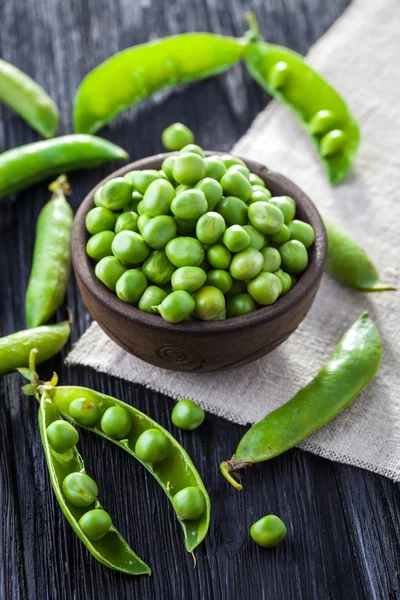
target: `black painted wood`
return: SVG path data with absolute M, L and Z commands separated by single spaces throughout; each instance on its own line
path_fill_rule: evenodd
M 65 521 L 52 495 L 37 428 L 37 407 L 35 401 L 21 396 L 19 375 L 0 378 L 0 492 L 1 514 L 0 543 L 0 598 L 5 600 L 34 599 L 222 599 L 374 599 L 393 600 L 400 597 L 400 493 L 398 485 L 382 477 L 294 450 L 268 464 L 255 467 L 245 475 L 245 490 L 238 494 L 219 476 L 218 463 L 231 453 L 245 429 L 209 415 L 203 427 L 195 433 L 181 432 L 170 426 L 171 399 L 136 386 L 80 368 L 66 368 L 59 357 L 40 370 L 48 374 L 56 368 L 62 382 L 90 386 L 130 402 L 172 430 L 194 458 L 214 501 L 209 538 L 198 550 L 196 570 L 184 548 L 180 530 L 168 502 L 148 473 L 118 449 L 83 431 L 80 446 L 89 473 L 94 474 L 99 484 L 100 498 L 129 542 L 153 568 L 153 577 L 130 578 L 105 569 L 90 556 Z M 249 7 L 256 12 L 268 40 L 285 44 L 304 53 L 341 13 L 349 0 L 329 2 L 322 0 L 184 0 L 171 1 L 43 0 L 29 1 L 0 2 L 0 56 L 18 65 L 43 84 L 59 104 L 63 114 L 62 133 L 71 131 L 71 106 L 74 92 L 83 74 L 112 53 L 131 44 L 186 30 L 206 30 L 238 35 L 245 29 L 243 14 Z M 180 119 L 194 129 L 201 145 L 227 150 L 243 134 L 268 98 L 239 65 L 226 75 L 159 96 L 128 112 L 100 133 L 129 150 L 133 160 L 161 151 L 160 132 L 169 123 Z M 44 184 L 20 194 L 16 202 L 0 206 L 0 335 L 24 328 L 23 300 L 30 268 L 36 218 L 48 195 Z M 247 533 L 252 522 L 269 512 L 280 515 L 288 525 L 288 539 L 274 550 L 262 550 L 253 544 Z M 0 107 L 0 151 L 37 139 L 37 135 L 6 108 Z M 74 210 L 94 184 L 112 170 L 113 164 L 93 171 L 71 175 Z M 74 282 L 70 284 L 67 300 L 75 315 L 72 343 L 83 333 L 90 321 Z

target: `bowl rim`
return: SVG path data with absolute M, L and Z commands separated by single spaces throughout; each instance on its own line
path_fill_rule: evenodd
M 96 191 L 110 179 L 123 176 L 129 171 L 156 168 L 155 163 L 161 164 L 166 157 L 177 154 L 172 151 L 147 157 L 130 163 L 112 173 L 97 184 L 86 196 L 80 205 L 74 219 L 71 238 L 72 261 L 76 276 L 87 289 L 89 293 L 107 309 L 136 324 L 165 332 L 198 335 L 210 334 L 221 335 L 246 327 L 252 327 L 274 321 L 303 301 L 319 282 L 325 266 L 327 250 L 327 238 L 324 225 L 318 210 L 307 194 L 291 180 L 259 163 L 236 154 L 231 154 L 244 161 L 251 171 L 256 172 L 262 179 L 267 178 L 272 183 L 285 188 L 287 194 L 300 203 L 315 231 L 314 253 L 310 263 L 295 286 L 286 294 L 277 300 L 274 304 L 260 308 L 249 314 L 219 321 L 185 321 L 173 324 L 122 301 L 96 278 L 93 265 L 85 250 L 87 239 L 85 220 L 87 212 L 94 207 L 93 197 Z M 227 154 L 227 152 L 207 151 L 206 156 Z

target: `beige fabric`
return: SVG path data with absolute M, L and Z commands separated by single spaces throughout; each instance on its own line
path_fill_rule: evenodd
M 312 311 L 296 332 L 281 346 L 268 356 L 250 365 L 222 374 L 198 375 L 174 373 L 153 367 L 127 354 L 106 337 L 96 324 L 92 324 L 66 360 L 71 364 L 81 364 L 161 391 L 175 398 L 188 397 L 197 401 L 208 411 L 241 424 L 253 423 L 287 400 L 317 372 L 345 330 L 363 310 L 368 310 L 382 333 L 384 344 L 384 361 L 377 376 L 354 403 L 331 422 L 301 444 L 301 448 L 331 459 L 363 467 L 400 481 L 400 387 L 398 375 L 400 364 L 400 310 L 399 293 L 363 294 L 345 288 L 329 277 L 325 276 Z M 352 232 L 374 258 L 384 278 L 393 283 L 399 282 L 400 197 L 399 192 L 400 156 L 400 45 L 398 30 L 400 19 L 400 3 L 395 0 L 357 0 L 311 50 L 308 60 L 344 94 L 361 124 L 362 142 L 358 159 L 352 175 L 336 188 L 330 187 L 310 141 L 286 108 L 274 102 L 257 118 L 248 133 L 234 148 L 237 153 L 264 163 L 294 179 L 313 199 L 323 214 L 332 218 Z

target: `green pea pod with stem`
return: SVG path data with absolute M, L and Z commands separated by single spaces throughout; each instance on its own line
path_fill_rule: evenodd
M 254 15 L 250 14 L 248 17 L 250 28 L 248 35 L 249 43 L 244 56 L 246 66 L 253 77 L 268 93 L 282 102 L 296 115 L 302 125 L 312 138 L 326 170 L 331 184 L 336 184 L 346 175 L 353 163 L 357 152 L 360 140 L 359 126 L 342 96 L 320 75 L 311 68 L 298 53 L 284 47 L 264 42 L 260 37 L 258 26 Z
M 68 475 L 74 473 L 86 474 L 82 459 L 75 446 L 62 453 L 56 452 L 49 443 L 48 432 L 49 426 L 56 421 L 60 421 L 61 416 L 59 411 L 49 396 L 46 387 L 52 387 L 44 385 L 38 387 L 38 398 L 40 403 L 39 414 L 39 425 L 42 443 L 52 486 L 57 500 L 64 515 L 79 538 L 89 551 L 99 562 L 112 569 L 133 575 L 151 574 L 150 568 L 133 551 L 114 526 L 112 525 L 104 536 L 97 540 L 89 539 L 80 525 L 79 520 L 90 510 L 103 508 L 97 498 L 90 506 L 80 507 L 73 504 L 66 498 L 63 492 L 63 482 Z
M 27 291 L 25 304 L 27 325 L 31 328 L 39 326 L 47 322 L 55 313 L 63 301 L 66 292 L 71 269 L 71 255 L 70 242 L 73 219 L 73 212 L 64 195 L 70 193 L 70 188 L 66 176 L 62 175 L 56 181 L 52 183 L 49 189 L 53 191 L 53 195 L 51 199 L 42 210 L 38 219 L 32 269 Z
M 38 363 L 44 362 L 60 352 L 68 340 L 70 333 L 70 323 L 65 321 L 54 325 L 47 325 L 31 329 L 23 330 L 4 337 L 0 338 L 0 374 L 5 374 L 11 372 L 20 367 L 28 367 L 29 363 L 29 356 L 32 348 L 36 348 L 39 352 Z
M 293 447 L 313 432 L 324 425 L 352 402 L 375 374 L 380 364 L 382 353 L 382 344 L 379 332 L 367 313 L 363 313 L 346 332 L 325 364 L 313 380 L 290 400 L 250 428 L 240 441 L 235 454 L 230 460 L 222 462 L 220 468 L 223 475 L 238 490 L 243 488 L 235 477 L 237 471 L 252 464 L 272 459 Z
M 32 143 L 9 150 L 0 155 L 0 200 L 8 195 L 22 190 L 49 177 L 59 174 L 81 169 L 91 168 L 109 161 L 124 160 L 129 156 L 123 149 L 102 138 L 96 136 L 72 134 L 51 139 Z
M 175 85 L 198 80 L 220 73 L 230 68 L 240 60 L 246 46 L 245 40 L 206 33 L 189 33 L 169 37 L 129 48 L 116 54 L 98 66 L 85 77 L 77 90 L 74 102 L 74 130 L 80 133 L 93 133 L 109 122 L 118 114 L 156 92 Z
M 59 124 L 59 112 L 56 105 L 43 88 L 27 75 L 16 67 L 4 60 L 0 59 L 0 100 L 19 115 L 34 129 L 45 138 L 53 137 L 57 132 Z
M 331 221 L 324 217 L 324 224 L 326 229 L 328 241 L 327 260 L 327 271 L 340 281 L 348 286 L 364 292 L 378 292 L 396 290 L 396 286 L 386 283 L 382 281 L 376 267 L 370 258 L 357 242 L 341 228 Z

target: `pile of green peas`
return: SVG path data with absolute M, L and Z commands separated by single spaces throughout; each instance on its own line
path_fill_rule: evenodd
M 160 170 L 133 171 L 107 182 L 96 191 L 94 198 L 95 207 L 86 215 L 86 227 L 90 237 L 85 250 L 95 264 L 95 274 L 100 281 L 123 301 L 138 307 L 142 311 L 160 314 L 167 322 L 176 323 L 186 320 L 218 320 L 244 315 L 271 304 L 291 289 L 308 264 L 308 248 L 314 243 L 314 230 L 308 223 L 295 219 L 296 207 L 294 200 L 287 196 L 273 197 L 262 179 L 248 169 L 242 160 L 231 155 L 206 156 L 202 148 L 195 144 L 193 134 L 185 125 L 177 123 L 167 128 L 162 135 L 164 146 L 177 152 L 165 159 Z

